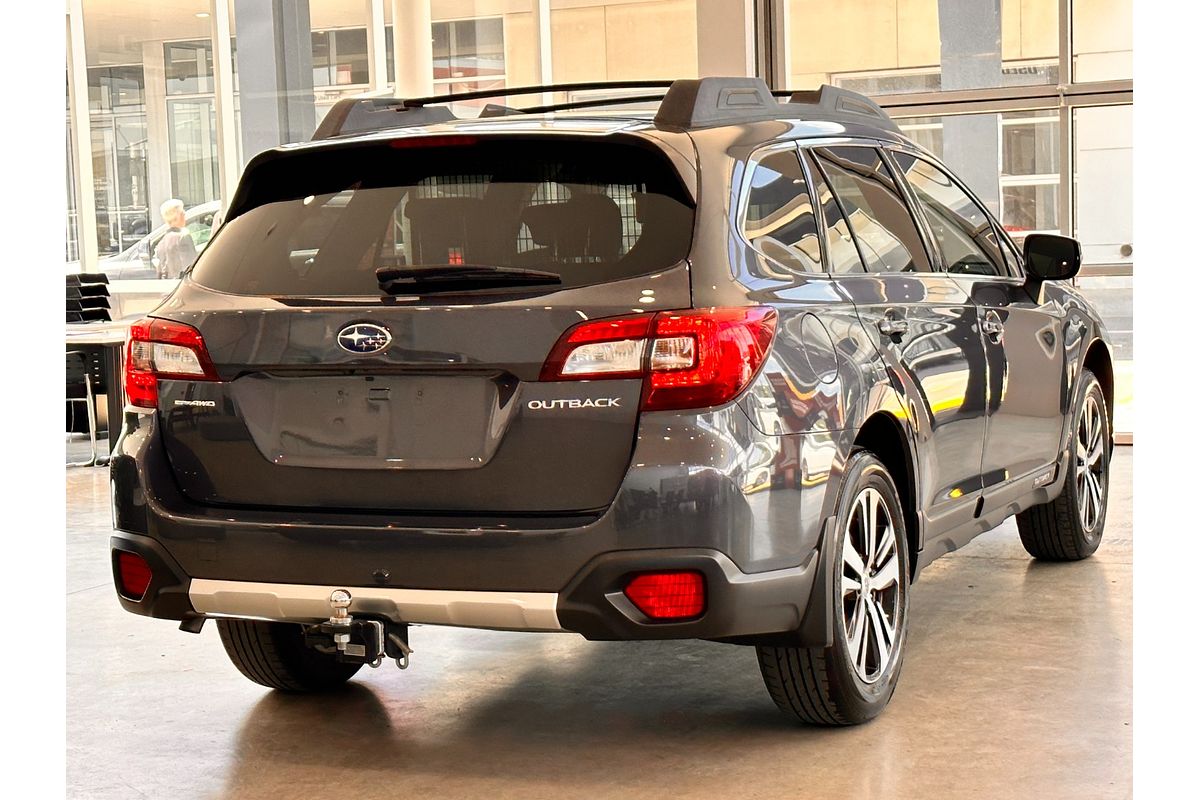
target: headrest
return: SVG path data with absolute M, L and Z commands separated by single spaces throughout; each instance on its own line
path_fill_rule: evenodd
M 622 227 L 619 207 L 611 198 L 601 194 L 576 194 L 566 202 L 552 203 L 529 206 L 523 212 L 522 219 L 536 245 L 551 248 L 556 258 L 583 258 L 589 260 L 610 262 L 617 260 L 620 254 Z
M 478 247 L 483 218 L 483 199 L 467 197 L 432 197 L 412 199 L 406 204 L 404 213 L 411 223 L 411 248 L 409 254 L 412 263 L 450 263 L 452 250 L 458 251 L 458 256 L 471 263 L 483 257 Z
M 407 218 L 418 224 L 435 221 L 440 218 L 444 221 L 449 221 L 456 218 L 469 220 L 481 209 L 483 202 L 481 198 L 467 197 L 430 197 L 412 199 L 406 204 L 404 213 Z

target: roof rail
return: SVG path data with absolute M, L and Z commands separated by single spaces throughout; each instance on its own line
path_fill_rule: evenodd
M 771 91 L 763 80 L 758 78 L 703 78 L 699 79 L 683 79 L 675 81 L 665 95 L 654 120 L 657 127 L 675 130 L 688 130 L 726 125 L 733 123 L 780 117 L 781 110 Z
M 624 89 L 660 89 L 665 91 L 617 97 L 591 98 L 520 108 L 488 103 L 479 116 L 483 117 L 539 113 L 662 100 L 653 122 L 662 129 L 683 131 L 755 121 L 786 118 L 806 118 L 870 125 L 893 131 L 900 130 L 884 111 L 865 95 L 828 85 L 805 91 L 771 91 L 760 78 L 711 78 L 668 81 L 624 81 L 551 84 L 539 86 L 511 87 L 405 99 L 386 97 L 362 97 L 339 100 L 329 111 L 312 138 L 318 140 L 342 135 L 454 121 L 458 118 L 443 104 L 469 100 L 561 92 Z M 776 97 L 788 98 L 781 104 Z
M 668 89 L 654 121 L 659 127 L 676 130 L 689 130 L 755 121 L 795 117 L 870 125 L 898 132 L 898 127 L 878 105 L 865 96 L 846 89 L 825 85 L 815 90 L 795 91 L 771 91 L 760 78 L 704 78 L 696 80 L 678 80 Z M 787 103 L 779 103 L 775 97 L 788 97 Z
M 672 81 L 656 80 L 582 82 L 499 88 L 404 99 L 388 97 L 357 97 L 340 99 L 329 111 L 312 137 L 314 141 L 348 134 L 453 121 L 458 118 L 444 104 L 471 100 L 550 93 L 610 89 L 669 89 Z M 649 97 L 599 99 L 541 106 L 535 108 L 521 109 L 488 104 L 482 116 L 488 117 L 519 113 L 543 113 L 547 111 L 615 104 L 634 101 L 657 100 L 662 96 L 657 94 Z
M 863 94 L 849 90 L 825 84 L 814 90 L 787 91 L 774 93 L 778 96 L 789 96 L 785 106 L 809 106 L 823 119 L 827 118 L 836 121 L 849 121 L 881 127 L 891 131 L 900 132 L 898 126 L 878 104 Z

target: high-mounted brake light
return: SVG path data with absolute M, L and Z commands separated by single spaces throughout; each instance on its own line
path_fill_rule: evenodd
M 709 407 L 726 403 L 744 391 L 763 364 L 774 337 L 777 317 L 774 309 L 763 306 L 672 311 L 591 321 L 577 325 L 566 332 L 553 348 L 540 374 L 543 381 L 582 380 L 645 377 L 641 406 L 642 410 L 673 410 Z
M 220 380 L 199 331 L 188 325 L 163 319 L 145 318 L 131 325 L 125 360 L 124 381 L 127 400 L 130 405 L 146 408 L 156 408 L 158 397 L 157 383 L 159 379 L 176 379 L 198 381 L 215 381 Z
M 412 136 L 396 138 L 389 142 L 389 146 L 394 149 L 414 149 L 439 147 L 472 146 L 478 142 L 478 137 L 471 135 L 437 135 L 433 136 Z

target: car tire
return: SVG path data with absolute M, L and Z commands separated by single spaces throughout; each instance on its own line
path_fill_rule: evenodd
M 1058 497 L 1051 501 L 1031 507 L 1017 514 L 1017 526 L 1023 546 L 1035 559 L 1051 561 L 1074 561 L 1086 558 L 1095 552 L 1102 538 L 1109 490 L 1108 475 L 1112 449 L 1111 428 L 1105 396 L 1096 377 L 1086 369 L 1081 373 L 1082 392 L 1071 422 L 1073 427 L 1067 464 L 1071 470 Z
M 826 563 L 833 569 L 832 596 L 821 598 L 833 620 L 833 642 L 826 647 L 757 646 L 759 665 L 768 692 L 780 710 L 810 725 L 841 726 L 864 723 L 876 717 L 886 706 L 894 692 L 901 669 L 907 635 L 909 567 L 903 512 L 895 484 L 884 465 L 869 450 L 854 451 L 848 462 L 837 511 L 832 546 Z M 861 553 L 872 549 L 866 542 L 868 504 L 876 510 L 876 556 L 865 560 Z M 852 565 L 855 555 L 870 573 L 865 590 Z M 891 639 L 885 653 L 879 642 L 887 642 L 885 621 L 891 628 Z M 886 511 L 886 517 L 880 520 L 879 511 Z
M 299 624 L 236 619 L 218 619 L 217 626 L 224 647 L 231 661 L 244 676 L 256 683 L 277 690 L 301 693 L 326 691 L 340 687 L 358 672 L 362 665 L 338 661 L 334 656 L 305 647 L 302 628 Z

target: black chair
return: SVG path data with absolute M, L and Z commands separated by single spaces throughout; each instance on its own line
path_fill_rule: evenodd
M 111 316 L 107 275 L 100 273 L 82 273 L 66 276 L 66 323 L 79 323 L 105 321 L 111 321 Z
M 80 462 L 68 462 L 67 467 L 96 465 L 98 458 L 96 434 L 95 396 L 93 391 L 91 361 L 89 353 L 79 350 L 66 351 L 66 365 L 67 407 L 70 413 L 67 429 L 74 431 L 76 427 L 74 416 L 75 404 L 83 403 L 86 409 L 87 425 L 91 456 L 89 460 Z M 83 397 L 72 396 L 78 393 L 82 388 Z

